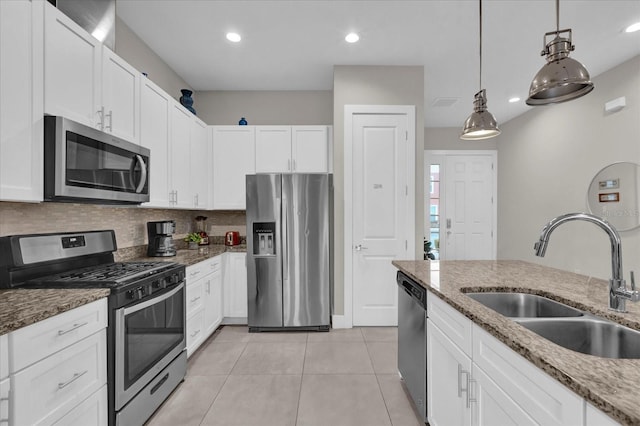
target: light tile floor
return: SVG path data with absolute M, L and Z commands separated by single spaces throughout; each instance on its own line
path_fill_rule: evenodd
M 334 330 L 327 332 L 248 333 L 246 326 L 225 326 L 215 332 L 189 360 L 186 379 L 147 423 L 148 426 L 211 426 L 215 425 L 232 426 L 353 426 L 368 425 L 418 426 L 422 424 L 397 372 L 397 327 L 372 327 Z

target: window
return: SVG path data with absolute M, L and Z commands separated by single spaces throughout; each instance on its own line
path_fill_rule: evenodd
M 430 245 L 431 253 L 434 255 L 435 259 L 439 259 L 440 227 L 440 164 L 431 164 L 430 167 L 429 194 L 429 235 L 428 240 L 431 244 Z

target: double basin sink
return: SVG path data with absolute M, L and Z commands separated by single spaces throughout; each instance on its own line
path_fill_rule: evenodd
M 541 296 L 524 293 L 490 292 L 466 293 L 466 295 L 489 308 L 511 319 L 535 333 L 560 346 L 574 351 L 605 358 L 626 359 L 640 359 L 640 332 L 613 322 L 598 317 L 583 311 Z

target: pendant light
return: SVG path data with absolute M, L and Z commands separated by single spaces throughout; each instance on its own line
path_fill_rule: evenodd
M 544 48 L 541 53 L 541 57 L 546 55 L 547 62 L 536 75 L 531 84 L 526 104 L 534 106 L 569 101 L 585 95 L 593 90 L 594 86 L 586 69 L 581 63 L 569 57 L 569 53 L 576 48 L 572 43 L 572 29 L 559 30 L 559 0 L 556 0 L 556 31 L 547 32 L 544 36 L 543 43 Z M 548 43 L 546 41 L 549 35 L 555 35 L 555 38 Z M 568 33 L 568 38 L 560 37 L 564 33 Z
M 479 0 L 479 55 L 480 71 L 479 75 L 480 91 L 474 95 L 474 111 L 467 119 L 464 124 L 460 138 L 464 140 L 476 140 L 487 139 L 498 135 L 502 132 L 498 128 L 496 118 L 487 109 L 486 104 L 487 102 L 485 89 L 482 89 L 482 0 Z

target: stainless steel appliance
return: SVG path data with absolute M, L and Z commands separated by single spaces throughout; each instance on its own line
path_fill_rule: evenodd
M 330 327 L 333 277 L 332 244 L 333 193 L 332 174 L 258 174 L 246 176 L 247 212 L 247 255 L 248 323 L 250 332 L 280 329 L 303 329 L 327 331 Z
M 62 117 L 44 116 L 44 123 L 44 197 L 46 201 L 64 201 L 112 204 L 138 204 L 149 201 L 149 172 L 150 150 L 111 135 Z
M 427 358 L 427 322 L 426 303 L 427 293 L 425 288 L 401 272 L 397 273 L 398 294 L 398 369 L 413 400 L 415 405 L 424 421 L 427 422 L 427 372 L 426 368 Z
M 147 222 L 148 238 L 148 246 L 147 255 L 150 257 L 167 257 L 176 256 L 176 248 L 173 242 L 172 234 L 175 233 L 176 225 L 174 220 L 167 220 L 165 221 L 161 221 Z
M 185 266 L 168 262 L 146 262 L 116 263 L 113 256 L 116 246 L 114 230 L 72 233 L 24 235 L 0 237 L 0 288 L 107 288 L 111 291 L 108 297 L 109 316 L 107 334 L 107 361 L 109 426 L 129 426 L 142 425 L 184 378 L 186 372 L 185 303 Z

